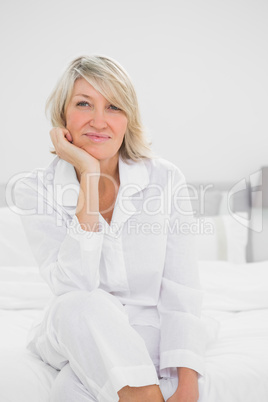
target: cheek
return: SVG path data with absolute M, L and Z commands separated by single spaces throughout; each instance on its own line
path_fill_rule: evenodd
M 126 117 L 122 118 L 120 118 L 117 122 L 117 132 L 120 133 L 120 136 L 123 137 L 127 129 L 128 122 Z
M 80 112 L 68 112 L 70 113 L 66 113 L 66 128 L 72 130 L 74 130 L 78 128 L 81 123 L 81 117 L 79 113 Z

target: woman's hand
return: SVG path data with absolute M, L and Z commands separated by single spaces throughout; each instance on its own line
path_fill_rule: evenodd
M 81 174 L 84 172 L 93 172 L 95 173 L 100 171 L 100 164 L 98 160 L 84 150 L 72 144 L 72 135 L 67 129 L 58 127 L 54 127 L 50 132 L 50 136 L 55 149 L 57 155 L 61 158 L 73 165 Z

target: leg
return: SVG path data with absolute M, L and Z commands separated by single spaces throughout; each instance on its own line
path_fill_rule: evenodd
M 148 401 L 157 402 L 162 402 L 164 401 L 161 390 L 161 386 L 155 385 L 148 385 L 150 386 L 138 387 L 125 387 L 118 392 L 120 398 L 120 402 L 137 402 L 135 401 L 144 402 L 150 402 Z M 156 369 L 157 373 L 159 374 L 159 353 L 160 331 L 159 329 L 149 325 L 132 325 L 133 329 L 141 336 L 145 343 L 147 349 Z M 160 382 L 161 385 L 161 379 Z
M 68 362 L 61 370 L 54 381 L 51 392 L 50 401 L 48 402 L 97 402 L 93 395 L 85 388 L 71 368 Z M 158 402 L 156 401 L 162 402 L 163 398 L 159 389 L 159 386 L 155 385 L 151 385 L 143 387 L 131 387 L 127 386 L 118 392 L 120 398 L 120 402 L 136 402 L 137 400 L 140 402 Z
M 68 361 L 71 368 L 84 386 L 100 402 L 109 401 L 113 402 L 118 401 L 118 391 L 126 386 L 137 387 L 159 383 L 156 371 L 143 340 L 139 335 L 130 325 L 123 306 L 115 297 L 100 289 L 91 292 L 83 291 L 73 291 L 60 296 L 56 300 L 47 311 L 35 341 L 36 351 L 43 360 L 57 369 L 62 369 Z
M 61 370 L 57 376 L 53 384 L 51 392 L 50 401 L 48 402 L 96 402 L 96 400 L 88 390 L 84 386 L 71 368 L 68 362 Z

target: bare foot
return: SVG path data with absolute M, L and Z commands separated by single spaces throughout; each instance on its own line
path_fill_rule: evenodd
M 164 400 L 160 389 L 158 385 L 148 385 L 150 386 L 136 387 L 131 387 L 127 386 L 123 388 L 118 392 L 119 398 L 119 402 L 138 402 L 136 401 L 143 402 L 164 402 Z

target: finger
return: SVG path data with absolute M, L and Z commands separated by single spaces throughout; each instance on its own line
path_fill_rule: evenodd
M 58 141 L 65 140 L 65 138 L 69 141 L 69 139 L 65 137 L 67 136 L 65 135 L 69 134 L 70 135 L 69 131 L 67 129 L 56 127 L 55 127 L 50 130 L 50 136 L 52 141 L 54 145 L 54 146 L 60 142 Z M 71 140 L 72 142 L 72 137 Z
M 59 142 L 61 137 L 57 131 L 57 129 L 53 128 L 50 132 L 50 137 L 55 150 L 56 154 L 58 154 Z
M 59 127 L 54 127 L 50 130 L 50 134 L 52 135 L 65 136 L 69 131 L 67 129 Z
M 65 128 L 61 128 L 57 127 L 55 131 L 55 135 L 57 138 L 64 139 L 66 138 L 68 141 L 68 142 L 72 142 L 73 140 L 71 133 Z
M 67 134 L 65 136 L 69 142 L 73 142 L 73 139 L 71 134 L 69 133 L 71 132 L 67 132 Z

